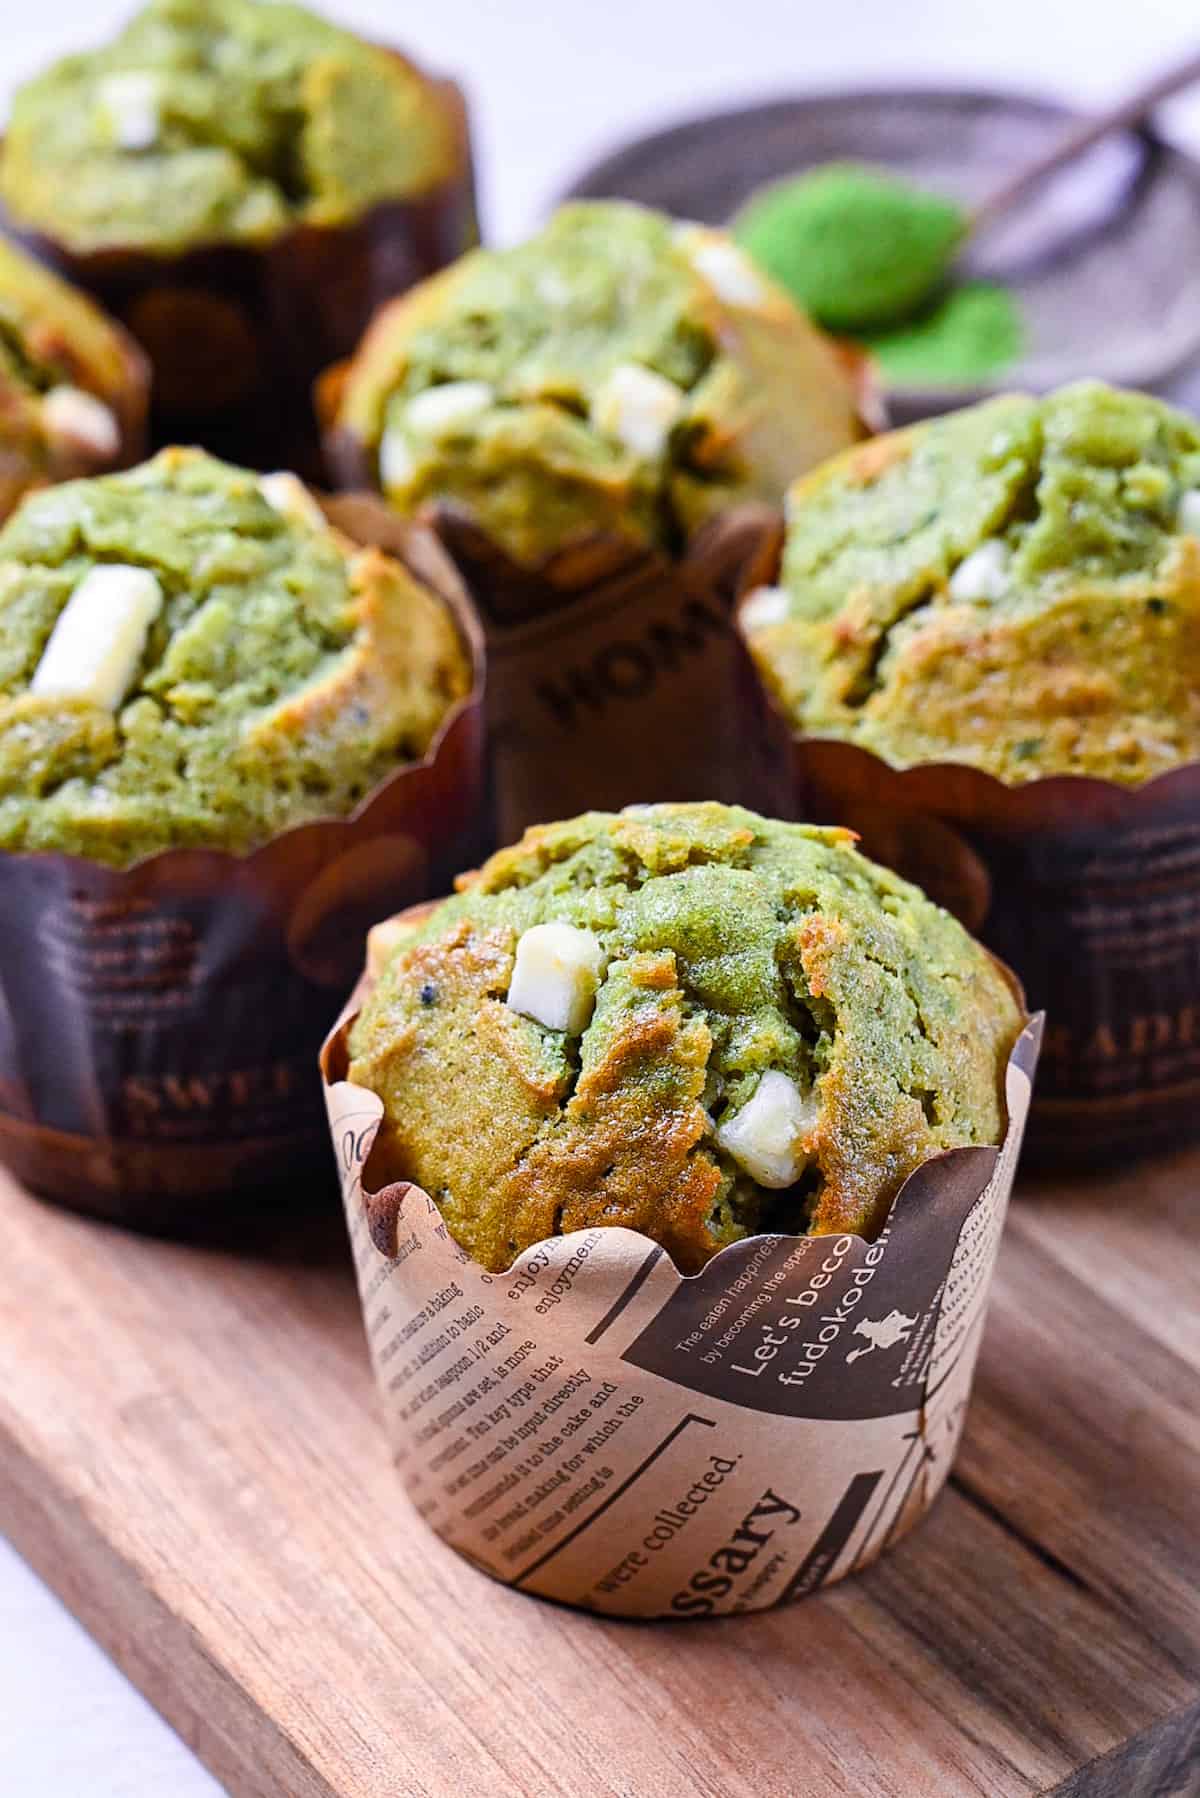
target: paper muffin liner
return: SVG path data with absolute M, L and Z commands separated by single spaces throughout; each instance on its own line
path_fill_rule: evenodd
M 456 133 L 457 157 L 453 175 L 413 197 L 378 204 L 344 226 L 297 226 L 264 245 L 211 243 L 174 254 L 154 254 L 130 246 L 78 253 L 51 235 L 27 230 L 0 212 L 2 228 L 100 302 L 141 343 L 153 368 L 152 425 L 154 445 L 193 441 L 231 460 L 264 468 L 291 467 L 318 481 L 322 474 L 318 436 L 309 398 L 317 373 L 354 348 L 378 306 L 456 258 L 479 238 L 466 104 L 453 82 L 433 83 Z
M 482 618 L 489 658 L 487 715 L 496 840 L 515 840 L 528 826 L 551 818 L 646 801 L 718 800 L 756 805 L 765 790 L 766 771 L 757 741 L 724 702 L 739 654 L 731 612 L 736 595 L 776 564 L 784 526 L 778 507 L 743 501 L 699 531 L 682 557 L 675 560 L 606 534 L 571 544 L 532 568 L 518 564 L 462 509 L 440 502 L 422 512 L 455 561 Z M 376 456 L 352 430 L 335 422 L 350 365 L 343 363 L 324 371 L 315 396 L 328 466 L 337 484 L 388 510 L 377 490 Z M 853 344 L 829 339 L 851 388 L 864 436 L 887 422 L 874 362 Z
M 365 976 L 322 1053 L 325 1093 L 374 1372 L 395 1464 L 417 1512 L 444 1541 L 494 1578 L 523 1591 L 612 1616 L 686 1618 L 749 1612 L 793 1601 L 866 1566 L 924 1516 L 947 1477 L 963 1426 L 996 1254 L 1018 1157 L 1040 1038 L 1041 1018 L 1028 1020 L 1006 1068 L 1007 1126 L 1002 1147 L 950 1150 L 921 1165 L 902 1186 L 879 1237 L 762 1235 L 722 1249 L 700 1273 L 685 1278 L 651 1239 L 625 1228 L 598 1228 L 544 1240 L 498 1276 L 484 1271 L 451 1237 L 431 1196 L 411 1183 L 372 1188 L 370 1152 L 383 1108 L 376 1095 L 347 1081 L 347 1033 L 381 962 L 382 926 Z
M 954 914 L 1020 977 L 1031 1004 L 1047 1013 L 1040 1073 L 1027 1136 L 1029 1159 L 1045 1166 L 1086 1167 L 1200 1139 L 1200 764 L 1188 764 L 1137 787 L 1077 776 L 1050 776 L 1011 785 L 966 764 L 936 763 L 898 769 L 854 744 L 798 735 L 755 674 L 745 651 L 740 680 L 748 729 L 755 715 L 769 768 L 768 804 L 781 815 L 842 824 L 859 832 L 864 852 L 908 877 Z
M 270 1193 L 311 1189 L 332 1178 L 314 1063 L 322 1039 L 359 967 L 364 930 L 400 905 L 443 889 L 464 855 L 473 853 L 483 787 L 482 642 L 468 601 L 446 559 L 426 533 L 409 530 L 405 560 L 450 606 L 473 662 L 473 690 L 449 711 L 423 760 L 398 767 L 348 818 L 305 822 L 245 855 L 210 849 L 169 849 L 122 870 L 57 852 L 0 854 L 0 1159 L 29 1187 L 66 1205 L 140 1228 L 177 1234 L 222 1227 Z
M 782 530 L 781 516 L 769 506 L 745 503 L 704 528 L 677 562 L 604 536 L 572 546 L 533 571 L 517 565 L 464 515 L 442 504 L 428 514 L 480 613 L 488 651 L 487 717 L 495 828 L 498 841 L 511 841 L 539 820 L 651 800 L 753 801 L 762 777 L 754 742 L 722 700 L 738 653 L 730 612 L 736 592 L 776 559 Z M 364 541 L 384 541 L 392 511 L 378 495 L 359 493 L 352 498 L 358 517 L 346 527 Z M 330 455 L 343 480 L 361 474 L 361 466 L 344 448 Z

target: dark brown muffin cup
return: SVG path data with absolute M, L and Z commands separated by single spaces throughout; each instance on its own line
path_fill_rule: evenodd
M 124 247 L 80 254 L 47 234 L 26 231 L 0 211 L 0 226 L 104 305 L 139 340 L 153 367 L 152 429 L 154 445 L 193 441 L 226 458 L 261 468 L 296 467 L 310 479 L 321 479 L 320 451 L 309 395 L 318 372 L 353 349 L 378 305 L 450 262 L 477 241 L 478 229 L 468 120 L 464 98 L 453 82 L 437 82 L 435 87 L 454 129 L 457 163 L 449 178 L 413 198 L 379 204 L 345 226 L 298 226 L 264 245 L 212 244 L 165 256 Z
M 865 852 L 923 886 L 1020 975 L 1031 1005 L 1047 1013 L 1038 1084 L 1027 1133 L 1027 1154 L 1040 1165 L 1071 1168 L 1130 1158 L 1200 1138 L 1200 764 L 1184 765 L 1137 788 L 1076 776 L 1052 776 L 1011 785 L 965 764 L 939 763 L 897 769 L 855 744 L 798 735 L 756 677 L 746 653 L 739 678 L 743 704 L 759 728 L 771 777 L 770 801 L 789 815 L 848 825 L 859 832 Z
M 405 558 L 413 573 L 440 593 L 454 615 L 475 672 L 471 693 L 450 710 L 423 761 L 399 767 L 349 817 L 304 823 L 245 855 L 207 849 L 166 850 L 123 870 L 56 853 L 0 854 L 0 1159 L 34 1191 L 76 1209 L 155 1232 L 189 1234 L 227 1228 L 271 1194 L 333 1187 L 315 1060 L 320 1042 L 360 965 L 365 929 L 403 904 L 444 889 L 454 870 L 473 854 L 482 793 L 483 643 L 469 602 L 445 557 L 425 532 L 408 531 Z
M 729 683 L 737 654 L 730 609 L 738 588 L 776 557 L 782 529 L 779 513 L 762 505 L 742 505 L 705 528 L 678 562 L 603 537 L 572 546 L 532 571 L 518 566 L 466 516 L 443 504 L 427 515 L 479 610 L 488 651 L 487 720 L 495 831 L 499 841 L 513 840 L 538 820 L 656 800 L 754 800 L 761 775 L 738 716 L 713 700 Z M 368 541 L 384 541 L 391 510 L 375 495 L 357 495 L 358 523 L 344 527 Z M 343 444 L 337 472 L 352 481 L 362 468 Z
M 537 821 L 647 801 L 717 800 L 756 804 L 764 791 L 759 745 L 724 701 L 740 657 L 731 615 L 735 597 L 777 563 L 784 525 L 778 507 L 742 501 L 698 531 L 682 556 L 674 559 L 606 534 L 568 544 L 534 568 L 517 564 L 465 509 L 441 501 L 421 510 L 456 564 L 480 615 L 488 648 L 487 720 L 496 840 L 511 841 Z M 370 530 L 364 496 L 371 496 L 382 515 L 390 510 L 379 494 L 376 454 L 338 417 L 349 363 L 325 370 L 314 393 L 328 468 L 336 484 L 364 500 L 363 525 Z M 872 361 L 852 346 L 833 344 L 851 388 L 863 436 L 886 423 Z

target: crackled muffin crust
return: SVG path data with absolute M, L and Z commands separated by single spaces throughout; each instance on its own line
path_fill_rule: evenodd
M 382 310 L 349 370 L 334 426 L 365 448 L 383 493 L 403 512 L 440 499 L 457 505 L 520 565 L 535 565 L 581 539 L 604 534 L 673 551 L 705 521 L 742 498 L 779 502 L 790 478 L 861 435 L 852 381 L 830 345 L 724 235 L 624 203 L 579 203 L 561 209 L 538 236 L 512 249 L 476 251 Z
M 1004 1129 L 1003 1071 L 1021 1021 L 1015 998 L 994 964 L 956 921 L 911 886 L 857 853 L 850 832 L 768 821 L 747 811 L 710 804 L 636 807 L 535 829 L 460 882 L 460 893 L 402 934 L 351 1030 L 349 1079 L 378 1093 L 386 1110 L 368 1170 L 374 1184 L 410 1179 L 433 1195 L 457 1241 L 492 1271 L 547 1235 L 598 1225 L 626 1225 L 659 1240 L 685 1271 L 697 1270 L 720 1246 L 760 1230 L 875 1233 L 904 1178 L 924 1159 L 953 1145 L 998 1143 Z M 532 945 L 550 943 L 576 969 L 569 1006 L 547 1025 L 564 988 L 538 976 Z
M 1200 755 L 1200 430 L 1193 419 L 1152 398 L 1088 382 L 1040 399 L 1011 395 L 877 439 L 797 482 L 789 494 L 787 536 L 779 587 L 753 595 L 742 607 L 741 625 L 764 680 L 798 731 L 856 742 L 898 767 L 945 759 L 969 763 L 1011 783 L 1051 774 L 1083 774 L 1133 784 Z
M 146 412 L 148 376 L 141 353 L 124 331 L 83 295 L 0 237 L 0 521 L 7 517 L 23 493 L 39 486 L 116 467 L 137 455 Z
M 74 482 L 28 497 L 0 533 L 0 849 L 59 850 L 122 865 L 166 846 L 202 845 L 242 850 L 310 818 L 346 815 L 393 768 L 424 753 L 449 708 L 470 686 L 469 662 L 446 607 L 391 556 L 357 547 L 327 526 L 313 500 L 292 477 L 260 477 L 193 450 L 171 449 L 127 473 Z M 59 630 L 70 605 L 86 614 Z M 110 665 L 125 639 L 124 669 Z
M 455 157 L 454 125 L 436 89 L 411 64 L 284 0 L 152 0 L 108 45 L 63 59 L 17 91 L 0 160 L 0 193 L 17 222 L 77 252 L 132 247 L 163 255 L 217 242 L 265 243 L 295 224 L 340 225 L 380 202 L 424 192 L 451 172 Z

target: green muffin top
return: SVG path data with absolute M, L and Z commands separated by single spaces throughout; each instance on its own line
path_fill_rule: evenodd
M 779 587 L 755 593 L 741 608 L 741 625 L 764 680 L 798 731 L 853 741 L 897 766 L 942 760 L 967 762 L 1012 783 L 1050 774 L 1083 774 L 1133 784 L 1200 755 L 1200 429 L 1194 420 L 1155 399 L 1089 382 L 1038 399 L 1010 395 L 876 439 L 797 483 L 788 499 L 788 529 Z
M 456 504 L 519 564 L 537 564 L 579 540 L 600 534 L 674 550 L 706 520 L 744 497 L 779 502 L 789 478 L 861 435 L 852 381 L 832 348 L 724 236 L 626 203 L 578 203 L 560 210 L 538 236 L 510 250 L 476 251 L 383 309 L 350 367 L 335 426 L 364 448 L 386 497 L 404 512 L 438 500 Z
M 294 223 L 341 224 L 384 200 L 409 196 L 440 181 L 454 164 L 454 129 L 440 95 L 411 65 L 284 0 L 153 0 L 104 48 L 67 57 L 17 91 L 0 160 L 0 195 L 17 222 L 79 252 L 128 247 L 166 254 L 211 242 L 271 240 Z
M 117 466 L 138 454 L 147 404 L 148 375 L 140 352 L 124 331 L 89 299 L 8 242 L 0 238 L 0 521 L 7 516 L 23 493 L 36 486 Z
M 849 832 L 768 821 L 744 810 L 711 804 L 638 806 L 536 829 L 459 883 L 462 890 L 421 922 L 397 921 L 387 965 L 351 1029 L 349 1079 L 378 1093 L 386 1109 L 368 1171 L 372 1184 L 411 1179 L 435 1197 L 456 1240 L 493 1271 L 548 1235 L 599 1225 L 626 1225 L 661 1242 L 685 1271 L 699 1268 L 720 1246 L 757 1231 L 877 1232 L 901 1183 L 922 1160 L 950 1146 L 998 1143 L 1004 1130 L 1003 1074 L 1022 1019 L 1005 978 L 959 924 L 915 888 L 857 853 Z
M 169 450 L 127 473 L 68 483 L 26 498 L 0 533 L 0 849 L 58 850 L 121 865 L 165 847 L 202 844 L 241 851 L 311 817 L 346 815 L 390 770 L 423 753 L 450 705 L 470 684 L 466 658 L 447 610 L 393 558 L 354 546 L 326 525 L 312 498 L 292 476 L 258 476 L 190 450 Z

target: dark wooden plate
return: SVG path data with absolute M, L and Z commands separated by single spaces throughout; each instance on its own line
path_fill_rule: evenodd
M 1126 134 L 1100 147 L 1015 219 L 980 243 L 969 259 L 971 273 L 1001 276 L 1017 289 L 1027 323 L 1027 352 L 994 386 L 1042 389 L 1089 374 L 1131 386 L 1178 386 L 1179 375 L 1200 351 L 1200 162 L 1148 132 Z M 755 187 L 831 159 L 852 158 L 887 166 L 908 179 L 971 204 L 1051 142 L 1075 114 L 1054 101 L 988 91 L 905 90 L 837 93 L 782 100 L 689 121 L 633 142 L 585 172 L 570 189 L 574 197 L 624 197 L 713 223 L 726 223 Z M 937 409 L 979 396 L 981 388 L 892 391 L 893 410 L 900 414 Z

